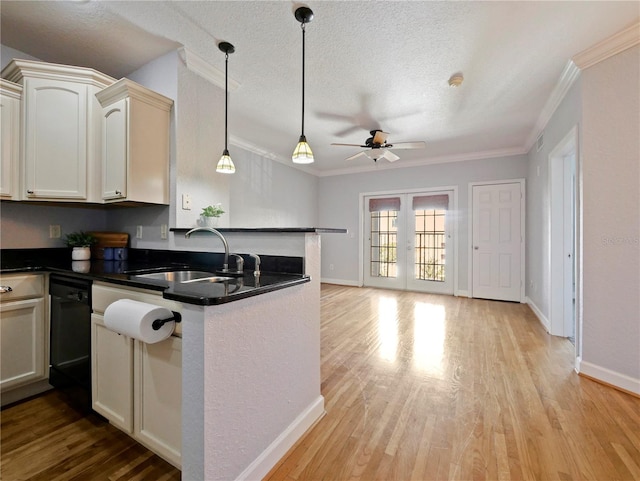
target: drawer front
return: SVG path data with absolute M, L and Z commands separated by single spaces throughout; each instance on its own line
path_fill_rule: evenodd
M 179 302 L 168 300 L 163 298 L 160 292 L 134 288 L 130 288 L 114 287 L 113 285 L 100 283 L 94 283 L 92 289 L 92 308 L 94 313 L 102 315 L 107 307 L 112 303 L 118 300 L 127 299 L 153 304 L 169 309 L 176 312 L 181 312 L 183 306 Z M 174 335 L 181 336 L 181 323 L 176 323 Z
M 5 292 L 0 294 L 0 302 L 4 303 L 10 301 L 15 300 L 44 297 L 44 275 L 40 274 L 16 274 L 14 275 L 4 275 L 0 276 L 0 286 L 7 286 L 11 288 L 11 292 Z

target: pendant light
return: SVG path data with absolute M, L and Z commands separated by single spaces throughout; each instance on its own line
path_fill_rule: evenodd
M 305 80 L 305 24 L 310 22 L 313 18 L 313 13 L 311 9 L 307 7 L 300 7 L 295 10 L 295 18 L 301 23 L 302 37 L 302 122 L 301 135 L 292 156 L 292 162 L 299 164 L 308 164 L 314 162 L 313 154 L 304 134 L 304 120 Z
M 235 50 L 234 46 L 227 42 L 220 42 L 218 46 L 221 51 L 225 53 L 225 144 L 223 153 L 217 165 L 216 170 L 217 173 L 231 174 L 235 173 L 235 166 L 229 154 L 228 147 L 228 60 L 229 54 L 234 52 Z

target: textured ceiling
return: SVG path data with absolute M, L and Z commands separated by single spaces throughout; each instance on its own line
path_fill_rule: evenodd
M 305 132 L 317 158 L 310 171 L 321 174 L 376 168 L 366 156 L 345 164 L 344 159 L 360 149 L 329 145 L 333 142 L 364 143 L 370 129 L 380 128 L 390 133 L 389 142 L 426 141 L 427 149 L 395 152 L 402 158 L 393 167 L 525 152 L 537 120 L 570 57 L 634 23 L 640 15 L 640 2 L 629 2 L 397 2 L 308 2 L 316 17 L 307 27 L 307 63 Z M 122 77 L 147 62 L 181 45 L 218 69 L 224 70 L 224 56 L 215 45 L 222 40 L 232 42 L 237 49 L 228 62 L 230 75 L 241 87 L 230 94 L 229 130 L 232 139 L 259 149 L 287 162 L 300 134 L 301 44 L 300 25 L 292 14 L 300 4 L 284 1 L 236 1 L 18 2 L 3 0 L 0 7 L 2 43 L 46 61 L 94 67 L 114 77 Z M 449 87 L 447 80 L 455 73 L 463 73 L 465 80 L 460 88 Z

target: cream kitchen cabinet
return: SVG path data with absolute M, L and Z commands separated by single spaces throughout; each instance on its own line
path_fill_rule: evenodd
M 92 297 L 93 301 L 92 330 L 92 397 L 93 409 L 107 418 L 113 424 L 177 467 L 181 467 L 181 427 L 182 345 L 180 325 L 169 339 L 153 344 L 147 344 L 112 331 L 105 327 L 103 315 L 107 306 L 120 299 L 130 299 L 162 306 L 178 312 L 182 309 L 179 303 L 163 299 L 159 292 L 116 286 L 97 282 L 93 284 Z
M 0 198 L 18 200 L 20 195 L 18 181 L 19 183 L 20 153 L 19 147 L 20 137 L 20 105 L 22 93 L 22 86 L 0 78 L 0 124 L 1 128 L 0 147 Z
M 123 78 L 95 95 L 102 106 L 102 199 L 106 202 L 128 201 L 161 204 L 169 204 L 169 149 L 170 115 L 173 101 L 130 80 Z
M 49 330 L 46 316 L 45 281 L 43 274 L 0 275 L 0 338 L 1 345 L 0 358 L 0 390 L 5 404 L 36 393 L 48 388 L 48 338 Z M 22 389 L 22 396 L 13 391 L 36 384 L 36 388 Z
M 100 202 L 99 163 L 101 152 L 100 119 L 101 107 L 95 96 L 97 92 L 114 83 L 114 79 L 93 69 L 14 59 L 2 70 L 2 77 L 10 81 L 21 84 L 23 88 L 21 113 L 22 117 L 21 154 L 24 174 L 21 179 L 21 200 L 43 200 L 85 202 Z

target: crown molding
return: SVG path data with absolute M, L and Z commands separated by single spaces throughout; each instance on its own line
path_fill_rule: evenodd
M 527 151 L 519 147 L 514 148 L 498 149 L 479 152 L 438 156 L 415 161 L 401 161 L 390 163 L 380 163 L 370 164 L 366 166 L 340 169 L 334 169 L 315 173 L 318 177 L 324 177 L 349 174 L 375 172 L 374 171 L 426 166 L 438 164 L 496 158 L 527 154 Z
M 1 76 L 11 82 L 22 84 L 25 78 L 32 78 L 49 79 L 73 82 L 87 84 L 101 89 L 113 84 L 117 80 L 92 68 L 64 65 L 38 61 L 19 59 L 12 59 L 1 72 Z
M 625 29 L 581 52 L 575 55 L 572 59 L 579 69 L 583 70 L 592 66 L 600 62 L 640 43 L 640 22 L 637 21 Z
M 223 89 L 225 88 L 225 73 L 217 68 L 209 64 L 205 60 L 194 53 L 183 47 L 178 50 L 178 54 L 184 65 L 191 71 L 213 84 Z M 228 89 L 231 93 L 240 87 L 240 83 L 229 77 L 228 82 Z
M 4 79 L 0 79 L 0 94 L 14 99 L 21 100 L 21 97 L 23 89 L 22 85 L 17 84 Z
M 581 72 L 577 65 L 571 60 L 569 60 L 556 84 L 538 117 L 534 127 L 529 135 L 523 148 L 526 152 L 530 151 L 540 134 L 542 132 L 571 87 L 580 75 Z
M 146 103 L 156 108 L 169 112 L 173 104 L 172 100 L 137 83 L 126 78 L 123 78 L 95 94 L 103 108 L 125 98 L 132 98 Z

